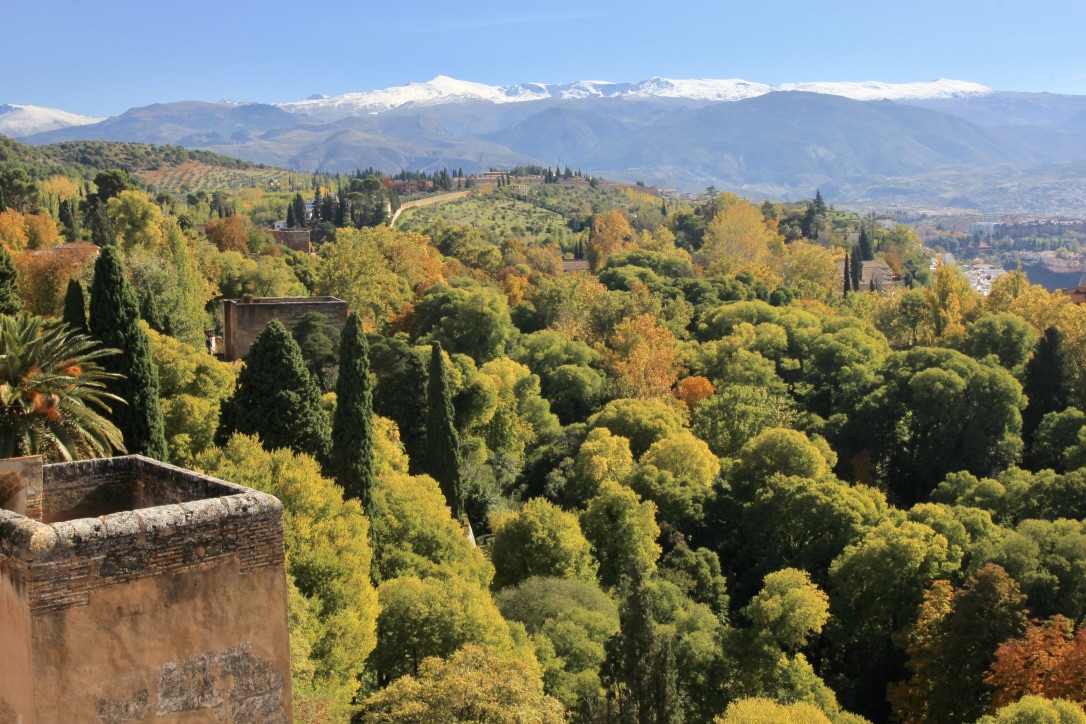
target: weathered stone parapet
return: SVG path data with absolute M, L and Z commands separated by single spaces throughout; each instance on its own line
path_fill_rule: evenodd
M 181 662 L 202 661 L 221 677 L 219 702 L 207 712 L 218 721 L 245 721 L 230 714 L 258 704 L 232 678 L 238 665 L 260 671 L 259 708 L 268 721 L 289 720 L 290 696 L 282 504 L 273 496 L 137 455 L 43 466 L 38 518 L 0 509 L 0 709 L 14 709 L 26 723 L 53 721 L 61 714 L 83 721 L 113 721 L 118 708 L 148 715 L 125 717 L 132 721 L 170 720 L 180 709 L 176 694 L 163 689 L 167 669 Z M 73 690 L 88 698 L 81 709 L 73 705 Z

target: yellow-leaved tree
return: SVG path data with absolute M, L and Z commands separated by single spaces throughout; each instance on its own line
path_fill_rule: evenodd
M 376 646 L 377 594 L 370 580 L 372 553 L 369 543 L 369 519 L 357 500 L 344 500 L 342 490 L 321 474 L 319 464 L 308 455 L 296 454 L 286 448 L 268 452 L 257 437 L 234 435 L 224 448 L 211 447 L 196 459 L 197 470 L 277 496 L 284 505 L 284 542 L 286 547 L 291 635 L 294 711 L 300 721 L 317 721 L 320 715 L 328 721 L 345 721 L 367 659 Z

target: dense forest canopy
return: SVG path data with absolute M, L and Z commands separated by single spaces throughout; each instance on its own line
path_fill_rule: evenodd
M 133 172 L 152 163 L 220 162 L 172 148 L 24 148 L 0 138 L 0 345 L 24 366 L 53 364 L 62 383 L 44 391 L 32 375 L 8 376 L 6 450 L 58 459 L 133 449 L 275 494 L 285 505 L 295 710 L 298 721 L 870 722 L 1086 721 L 1086 309 L 1011 272 L 981 297 L 954 266 L 935 265 L 916 233 L 836 210 L 818 193 L 802 204 L 755 203 L 714 189 L 684 202 L 566 171 L 521 168 L 445 203 L 403 209 L 394 228 L 398 184 L 427 180 L 444 190 L 469 189 L 461 173 L 301 175 L 277 189 L 265 183 L 167 193 Z M 314 317 L 293 329 L 270 324 L 241 364 L 207 354 L 206 335 L 221 327 L 219 299 L 243 296 L 339 296 L 354 314 L 343 332 Z M 303 254 L 276 243 L 271 225 L 309 229 L 316 252 Z M 86 364 L 63 367 L 31 341 L 43 334 Z M 21 404 L 47 391 L 52 407 Z M 868 281 L 875 263 L 887 282 Z

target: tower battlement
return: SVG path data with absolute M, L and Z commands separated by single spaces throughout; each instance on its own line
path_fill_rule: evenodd
M 33 459 L 5 461 L 0 468 L 0 542 L 0 721 L 42 722 L 63 721 L 190 721 L 203 715 L 215 721 L 284 722 L 291 720 L 289 650 L 281 503 L 273 496 L 138 456 L 35 466 Z

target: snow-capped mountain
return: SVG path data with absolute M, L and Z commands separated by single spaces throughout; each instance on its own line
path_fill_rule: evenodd
M 82 115 L 61 110 L 28 105 L 0 104 L 0 134 L 15 138 L 23 137 L 42 132 L 96 123 L 105 119 Z
M 744 100 L 777 91 L 802 91 L 839 96 L 855 100 L 880 100 L 913 101 L 986 95 L 995 91 L 981 84 L 947 79 L 916 83 L 852 82 L 820 82 L 771 85 L 736 79 L 677 79 L 656 78 L 633 83 L 619 83 L 604 81 L 582 81 L 566 84 L 524 83 L 508 86 L 493 86 L 438 76 L 430 81 L 365 92 L 351 93 L 332 97 L 314 96 L 302 101 L 279 104 L 282 109 L 326 121 L 352 116 L 375 115 L 406 106 L 413 107 L 466 102 L 487 102 L 496 104 L 554 99 L 620 98 L 635 99 L 667 98 L 712 103 Z

